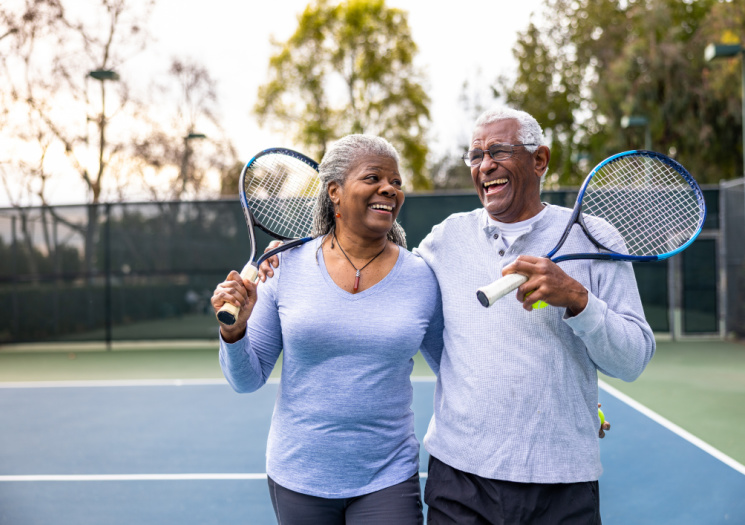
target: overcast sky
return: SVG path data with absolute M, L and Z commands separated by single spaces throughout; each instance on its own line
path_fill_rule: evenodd
M 302 149 L 287 138 L 275 136 L 259 128 L 250 112 L 255 103 L 258 86 L 265 82 L 271 49 L 270 36 L 285 42 L 296 28 L 298 16 L 308 4 L 308 0 L 277 0 L 271 1 L 237 0 L 158 0 L 148 24 L 155 42 L 121 70 L 121 75 L 137 74 L 149 80 L 165 72 L 172 57 L 192 58 L 205 65 L 217 83 L 222 121 L 242 160 L 247 161 L 257 152 L 267 147 L 281 146 Z M 542 0 L 462 0 L 447 3 L 422 0 L 387 0 L 386 5 L 407 10 L 414 41 L 420 50 L 415 63 L 426 73 L 431 101 L 432 127 L 430 131 L 431 160 L 454 148 L 468 136 L 470 117 L 464 114 L 458 101 L 464 80 L 480 80 L 484 90 L 501 74 L 513 75 L 516 67 L 511 52 L 518 31 L 525 30 L 532 13 L 540 13 Z M 84 203 L 85 192 L 80 182 L 72 180 L 50 185 L 50 203 Z M 0 195 L 0 206 L 7 205 L 5 195 Z
M 258 86 L 265 81 L 269 57 L 271 53 L 270 36 L 284 42 L 297 28 L 297 17 L 308 4 L 308 0 L 277 0 L 270 2 L 219 0 L 158 0 L 151 22 L 161 60 L 166 61 L 170 55 L 192 56 L 206 65 L 217 80 L 224 121 L 239 152 L 248 158 L 265 147 L 276 146 L 276 138 L 258 128 L 249 112 L 255 102 Z M 418 64 L 428 75 L 432 104 L 432 136 L 434 149 L 447 147 L 457 140 L 457 134 L 467 123 L 459 112 L 458 98 L 464 80 L 480 69 L 483 83 L 491 82 L 500 74 L 513 74 L 515 67 L 511 52 L 518 31 L 526 27 L 532 12 L 539 11 L 541 0 L 464 0 L 444 3 L 421 0 L 387 0 L 387 5 L 407 10 L 414 40 L 419 48 Z

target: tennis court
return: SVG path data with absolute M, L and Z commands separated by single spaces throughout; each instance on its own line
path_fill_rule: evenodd
M 221 379 L 214 348 L 197 348 L 98 352 L 0 352 L 0 411 L 3 415 L 0 436 L 0 524 L 241 523 L 270 524 L 275 522 L 266 487 L 264 451 L 278 378 L 253 395 L 237 395 Z M 600 444 L 605 471 L 601 479 L 602 516 L 604 524 L 716 524 L 745 523 L 745 468 L 742 464 L 743 408 L 734 408 L 714 432 L 727 434 L 734 444 L 722 453 L 617 389 L 617 383 L 603 378 L 600 399 L 614 429 Z M 695 392 L 716 369 L 729 371 L 731 384 L 711 376 L 734 406 L 745 407 L 745 353 L 739 345 L 718 342 L 692 345 L 708 351 L 714 362 L 693 387 L 693 396 L 721 404 L 716 392 Z M 699 368 L 686 354 L 696 355 L 690 344 L 660 343 L 661 351 L 636 385 L 638 398 L 669 403 L 647 383 L 661 383 L 664 376 L 677 369 L 681 382 L 686 382 L 686 367 Z M 420 358 L 414 369 L 414 405 L 417 435 L 422 438 L 431 413 L 434 379 Z M 422 473 L 426 471 L 426 451 L 421 450 Z M 684 409 L 666 410 L 678 418 Z M 45 361 L 57 362 L 53 367 L 40 366 Z

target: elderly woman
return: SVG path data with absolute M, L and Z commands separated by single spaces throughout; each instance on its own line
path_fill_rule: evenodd
M 263 386 L 282 351 L 283 355 L 282 375 L 267 445 L 267 473 L 272 503 L 280 524 L 356 523 L 407 524 L 423 522 L 418 471 L 418 441 L 415 437 L 410 376 L 414 356 L 419 349 L 436 373 L 441 355 L 443 325 L 440 294 L 435 277 L 423 261 L 406 250 L 404 232 L 395 220 L 404 201 L 397 151 L 383 138 L 352 134 L 331 145 L 318 168 L 324 184 L 314 218 L 314 240 L 280 255 L 281 269 L 257 288 L 234 271 L 216 289 L 211 302 L 216 311 L 227 301 L 241 308 L 236 325 L 220 327 L 220 363 L 228 381 L 237 392 L 252 392 Z

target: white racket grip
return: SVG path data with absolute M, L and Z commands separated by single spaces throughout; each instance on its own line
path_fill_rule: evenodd
M 526 276 L 515 273 L 503 277 L 477 290 L 477 297 L 482 306 L 487 307 L 493 305 L 496 301 L 517 288 L 528 280 Z
M 255 284 L 258 280 L 258 268 L 250 262 L 245 265 L 240 274 L 243 279 L 248 280 Z
M 240 308 L 230 303 L 224 303 L 216 315 L 219 322 L 226 325 L 231 326 L 236 322 Z M 250 262 L 245 265 L 240 274 L 243 279 L 248 280 L 255 284 L 258 280 L 258 269 Z

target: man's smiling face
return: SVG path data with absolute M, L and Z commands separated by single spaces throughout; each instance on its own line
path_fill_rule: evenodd
M 477 148 L 485 151 L 483 159 L 479 165 L 471 168 L 472 179 L 482 204 L 491 217 L 501 222 L 510 223 L 526 220 L 540 212 L 542 208 L 540 200 L 540 177 L 545 169 L 545 165 L 538 166 L 533 154 L 521 146 L 515 147 L 512 157 L 502 161 L 494 161 L 487 151 L 492 144 L 519 144 L 518 136 L 519 124 L 516 119 L 503 119 L 478 127 L 474 131 L 470 148 Z

